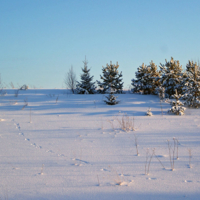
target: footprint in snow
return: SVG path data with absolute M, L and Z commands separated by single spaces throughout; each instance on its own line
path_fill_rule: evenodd
M 82 162 L 80 163 L 91 164 L 89 162 L 79 159 L 74 159 L 77 161 Z
M 165 155 L 155 155 L 160 158 L 165 157 L 167 156 Z
M 25 139 L 26 141 L 30 141 L 30 139 L 26 138 Z
M 190 180 L 184 180 L 184 182 L 189 182 L 190 183 L 194 181 Z
M 157 180 L 157 178 L 149 178 L 151 177 L 147 178 L 147 180 Z
M 132 176 L 129 174 L 120 174 L 118 175 L 123 177 L 124 176 Z
M 58 154 L 59 157 L 65 157 L 65 155 L 63 154 Z
M 106 171 L 110 172 L 111 171 L 107 169 L 103 169 L 102 167 L 101 171 Z
M 24 134 L 23 133 L 19 133 L 19 135 L 24 136 Z
M 134 180 L 131 180 L 127 182 L 125 181 L 117 181 L 115 185 L 122 186 L 130 186 L 130 184 L 134 183 Z
M 38 146 L 34 143 L 30 145 L 35 146 L 33 147 L 38 148 L 42 149 L 42 146 Z
M 51 150 L 47 150 L 46 152 L 53 153 L 55 153 Z
M 19 122 L 18 124 L 14 124 L 16 125 L 16 129 L 20 130 L 20 127 Z
M 116 185 L 121 186 L 128 186 L 128 183 L 124 181 L 118 181 L 120 182 L 116 182 Z

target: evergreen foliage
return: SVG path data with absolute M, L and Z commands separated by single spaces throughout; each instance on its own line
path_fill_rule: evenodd
M 146 113 L 147 116 L 153 116 L 152 111 L 151 113 L 151 108 L 149 108 Z
M 185 87 L 183 88 L 184 94 L 183 98 L 185 99 L 185 104 L 190 107 L 198 108 L 200 105 L 200 70 L 196 63 L 192 62 L 194 61 L 189 61 L 187 65 L 186 66 L 187 77 L 185 80 Z
M 114 96 L 114 91 L 115 93 L 114 89 L 110 83 L 109 86 L 109 87 L 106 92 L 108 93 L 108 96 L 104 96 L 106 97 L 106 100 L 103 101 L 107 103 L 105 104 L 111 105 L 115 105 L 119 103 L 120 102 L 115 99 L 118 97 Z
M 138 68 L 137 69 L 136 75 L 136 79 L 132 79 L 132 85 L 133 87 L 132 92 L 136 93 L 149 94 L 156 94 L 156 89 L 160 84 L 159 80 L 160 78 L 160 71 L 157 70 L 157 66 L 153 62 L 152 60 L 148 66 L 144 65 L 144 63 Z
M 178 94 L 177 91 L 178 90 L 176 90 L 174 95 L 171 96 L 176 99 L 174 100 L 176 101 L 173 101 L 170 103 L 172 107 L 172 108 L 167 112 L 172 113 L 176 115 L 184 115 L 184 112 L 186 108 L 182 106 L 185 105 L 181 102 L 178 100 L 183 96 L 182 94 Z
M 100 77 L 103 81 L 104 82 L 97 81 L 98 84 L 100 88 L 99 92 L 100 91 L 102 93 L 106 93 L 106 89 L 107 91 L 111 84 L 112 86 L 112 87 L 116 93 L 122 93 L 123 89 L 122 75 L 122 71 L 119 75 L 118 68 L 119 68 L 118 61 L 116 65 L 112 64 L 112 62 L 111 61 L 109 66 L 107 63 L 106 67 L 102 67 L 102 71 L 103 75 L 100 75 Z
M 164 86 L 165 90 L 166 96 L 170 98 L 171 97 L 175 94 L 175 90 L 178 90 L 179 94 L 181 92 L 181 88 L 180 86 L 183 74 L 182 71 L 182 66 L 180 66 L 179 61 L 174 60 L 172 56 L 171 59 L 169 62 L 166 60 L 165 59 L 166 63 L 163 65 L 162 63 L 160 66 L 161 71 L 162 75 L 161 82 L 163 88 Z
M 95 86 L 95 82 L 92 82 L 93 78 L 93 76 L 90 76 L 90 69 L 88 69 L 88 65 L 87 67 L 88 62 L 85 57 L 85 61 L 83 61 L 84 65 L 83 69 L 82 67 L 83 74 L 81 74 L 81 80 L 79 83 L 77 80 L 76 89 L 77 93 L 80 94 L 94 94 L 95 92 L 96 87 Z
M 164 100 L 165 96 L 165 88 L 161 86 L 160 86 L 156 88 L 158 95 L 161 101 Z
M 140 65 L 138 69 L 137 67 L 137 72 L 135 73 L 136 77 L 136 79 L 132 79 L 131 81 L 133 82 L 131 83 L 133 87 L 132 92 L 135 93 L 143 93 L 143 87 L 144 89 L 143 81 L 144 83 L 143 78 L 145 74 L 146 65 L 144 65 L 144 62 L 141 66 Z

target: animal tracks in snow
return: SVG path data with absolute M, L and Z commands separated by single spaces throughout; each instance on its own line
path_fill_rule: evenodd
M 57 156 L 61 157 L 65 157 L 65 155 L 63 154 L 58 154 Z
M 148 178 L 145 179 L 149 180 L 157 180 L 157 178 L 153 178 L 148 177 Z
M 13 124 L 14 123 L 15 128 L 19 131 L 18 133 L 19 137 L 24 137 L 24 141 L 30 142 L 29 143 L 30 145 L 37 149 L 43 149 L 43 147 L 34 142 L 30 139 L 25 136 L 27 135 L 23 133 L 25 132 L 22 132 L 20 124 L 18 123 L 13 119 L 12 120 Z M 65 157 L 66 157 L 65 155 L 61 153 L 59 154 L 55 152 L 52 150 L 46 150 L 44 149 L 46 153 L 49 153 L 56 154 L 56 156 L 64 158 Z M 80 165 L 85 164 L 91 164 L 88 162 L 80 159 L 76 159 L 75 158 L 76 162 L 80 163 Z M 0 121 L 5 121 L 2 119 L 0 119 Z
M 103 168 L 99 170 L 104 171 L 112 172 L 110 170 Z
M 42 146 L 39 146 L 34 143 L 30 145 L 34 146 L 36 148 L 42 149 Z
M 73 159 L 74 163 L 73 165 L 78 166 L 82 166 L 83 164 L 87 164 L 92 165 L 90 162 L 80 159 L 73 158 L 72 161 Z
M 185 180 L 182 182 L 188 183 L 192 183 L 194 181 L 190 180 Z
M 20 130 L 21 127 L 20 126 L 18 122 L 17 124 L 13 124 L 16 126 L 16 129 Z
M 21 128 L 19 123 L 15 123 L 15 121 L 13 118 L 12 122 L 13 120 L 15 127 L 16 125 L 16 129 L 18 129 L 20 131 Z M 42 149 L 42 146 L 38 145 L 35 143 L 31 143 L 31 146 L 34 146 L 36 148 Z M 22 136 L 25 137 L 24 133 L 22 132 L 17 133 L 20 135 L 18 136 Z M 30 139 L 28 138 L 24 138 L 24 140 L 30 142 Z
M 48 150 L 45 152 L 50 153 L 55 153 L 51 150 Z

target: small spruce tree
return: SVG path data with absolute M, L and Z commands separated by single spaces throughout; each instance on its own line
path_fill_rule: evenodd
M 175 94 L 171 96 L 176 99 L 174 100 L 176 101 L 173 101 L 170 103 L 172 107 L 171 108 L 171 109 L 167 111 L 170 113 L 172 113 L 176 115 L 184 115 L 184 112 L 186 108 L 182 106 L 185 105 L 180 101 L 179 100 L 183 95 L 177 93 L 177 90 L 175 90 Z
M 165 98 L 165 88 L 160 86 L 156 88 L 158 95 L 160 99 L 160 101 L 163 101 Z
M 109 88 L 107 89 L 106 93 L 108 93 L 108 96 L 104 96 L 106 97 L 106 100 L 103 101 L 107 103 L 105 104 L 111 105 L 115 105 L 119 103 L 120 102 L 115 99 L 118 97 L 114 96 L 114 91 L 115 93 L 114 89 L 111 84 L 109 84 Z
M 81 74 L 81 80 L 79 83 L 77 80 L 76 89 L 77 93 L 80 94 L 94 94 L 95 92 L 96 87 L 95 86 L 95 82 L 92 82 L 93 76 L 90 76 L 90 69 L 88 69 L 88 65 L 87 67 L 88 62 L 85 57 L 85 61 L 83 61 L 84 65 L 83 69 L 82 67 L 83 74 Z
M 122 75 L 122 71 L 119 75 L 118 68 L 119 68 L 118 61 L 116 65 L 112 64 L 112 62 L 111 61 L 109 66 L 107 63 L 106 67 L 102 67 L 102 69 L 103 75 L 100 75 L 100 77 L 103 81 L 104 82 L 97 81 L 98 85 L 99 85 L 100 89 L 99 91 L 104 94 L 105 94 L 109 88 L 111 84 L 113 89 L 114 89 L 115 93 L 122 93 L 123 89 Z
M 151 108 L 149 108 L 146 113 L 147 116 L 153 116 L 152 111 L 151 113 Z

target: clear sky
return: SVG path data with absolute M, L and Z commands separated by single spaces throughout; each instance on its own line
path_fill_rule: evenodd
M 124 87 L 127 88 L 131 83 L 131 79 L 135 77 L 135 73 L 138 67 L 143 63 L 148 64 L 152 60 L 158 65 L 161 63 L 165 63 L 165 59 L 169 60 L 172 56 L 175 60 L 179 60 L 181 64 L 184 68 L 189 59 L 198 61 L 200 53 L 200 0 L 0 0 L 0 70 L 2 82 L 8 85 L 11 81 L 16 86 L 26 84 L 31 87 L 44 88 L 65 88 L 64 81 L 65 75 L 72 65 L 79 81 L 85 55 L 88 61 L 88 65 L 91 69 L 91 75 L 94 75 L 94 81 L 99 80 L 102 73 L 102 67 L 111 61 L 115 64 L 117 60 L 119 64 L 119 69 L 123 74 Z

